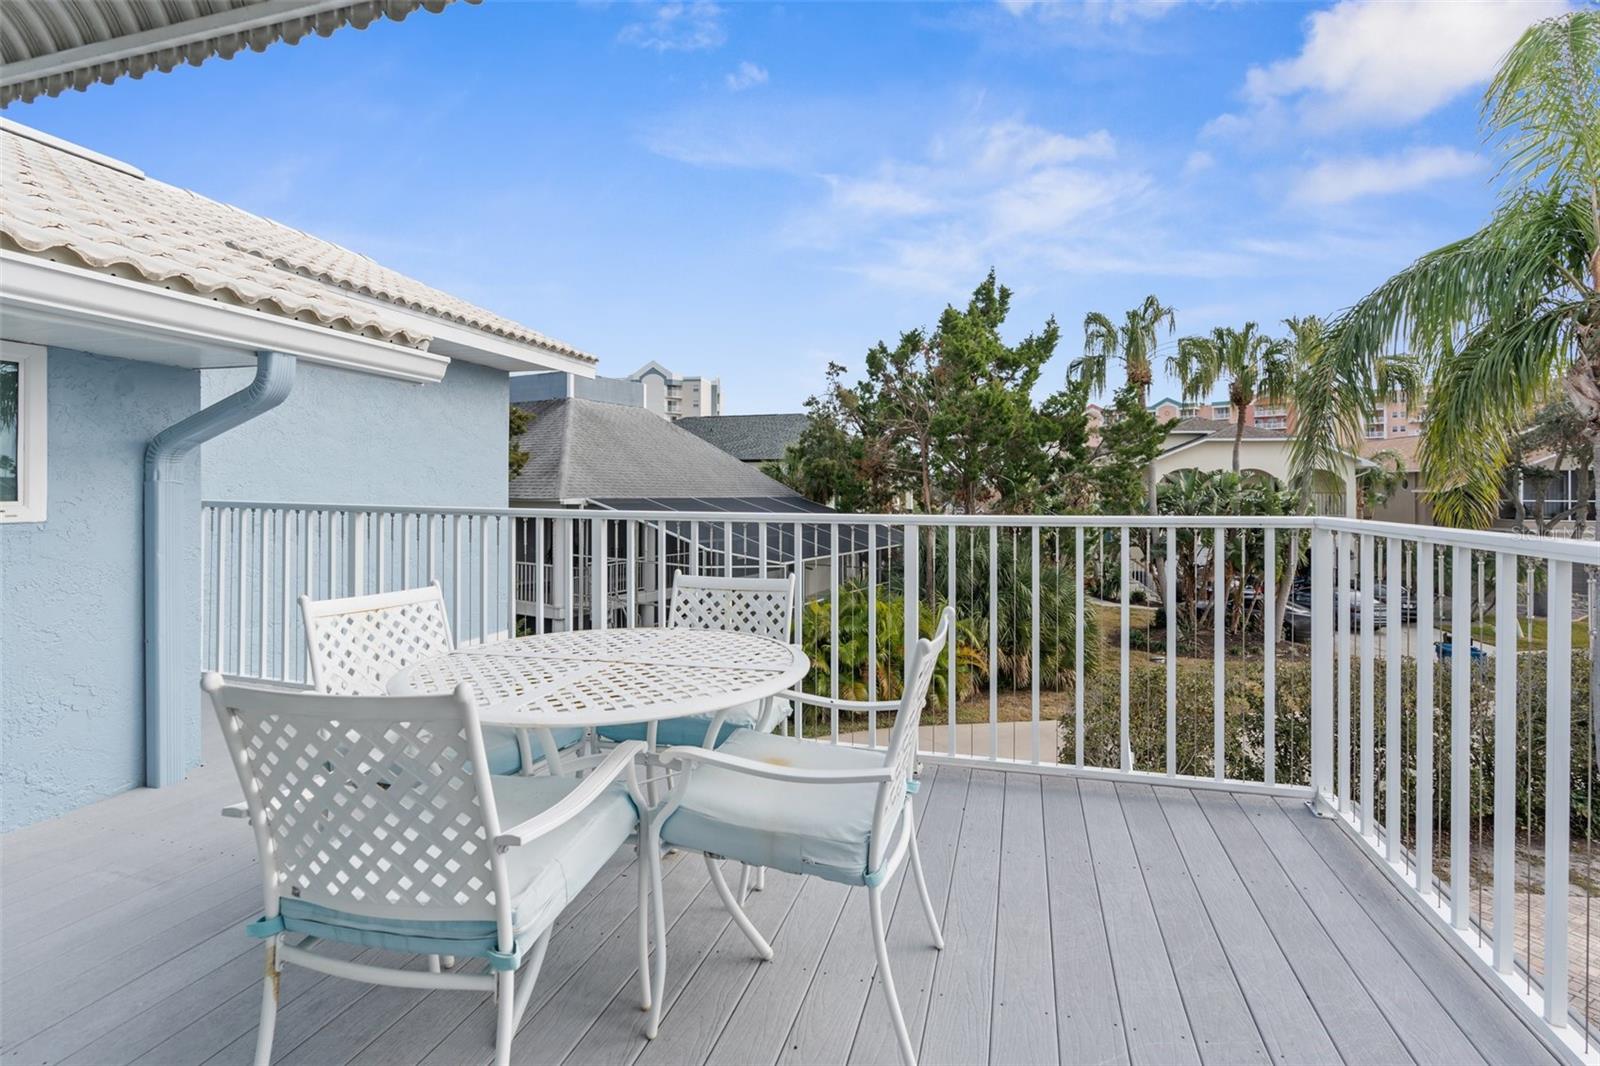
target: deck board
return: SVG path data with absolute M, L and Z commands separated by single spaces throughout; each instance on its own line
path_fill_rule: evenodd
M 997 765 L 928 766 L 918 804 L 919 840 L 948 948 L 932 951 L 915 888 L 898 876 L 886 891 L 891 963 L 922 1062 L 1233 1062 L 1554 1061 L 1530 1025 L 1430 927 L 1341 829 L 1284 801 L 1007 771 Z M 2 838 L 0 1019 L 5 1019 L 3 1063 L 244 1063 L 253 1051 L 260 988 L 261 950 L 237 927 L 259 910 L 254 859 L 244 825 L 216 817 L 235 789 L 227 762 L 214 758 L 180 788 L 129 794 Z M 659 1042 L 646 1043 L 637 998 L 633 854 L 624 850 L 583 890 L 559 925 L 512 1058 L 519 1063 L 893 1063 L 894 1045 L 876 973 L 863 890 L 774 872 L 750 908 L 779 953 L 772 963 L 757 962 L 718 904 L 699 856 L 667 856 L 670 990 Z M 291 968 L 284 973 L 276 1061 L 338 1064 L 487 1063 L 492 1053 L 492 1006 L 481 994 L 376 988 Z
M 1268 1062 L 1266 1046 L 1231 964 L 1202 903 L 1152 788 L 1121 784 L 1117 792 L 1159 926 L 1202 1061 L 1243 1064 Z

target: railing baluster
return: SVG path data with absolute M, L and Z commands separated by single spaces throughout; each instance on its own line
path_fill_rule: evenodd
M 875 701 L 878 697 L 878 584 L 876 538 L 876 525 L 868 524 L 867 529 L 865 590 L 868 627 L 868 699 Z M 868 738 L 870 747 L 877 748 L 877 709 L 873 707 L 868 710 Z M 909 526 L 905 535 L 909 539 L 911 531 Z
M 1432 895 L 1434 771 L 1434 602 L 1435 594 L 1433 545 L 1425 540 L 1418 540 L 1415 560 L 1417 619 L 1415 658 L 1416 668 L 1416 718 L 1417 722 L 1415 803 L 1416 809 L 1416 889 L 1426 898 Z
M 1401 608 L 1403 563 L 1401 541 L 1391 537 L 1386 540 L 1385 560 L 1387 600 L 1385 614 L 1386 634 L 1385 677 L 1386 684 L 1385 751 L 1385 798 L 1386 858 L 1392 863 L 1403 863 L 1401 775 L 1403 757 L 1401 720 L 1403 612 Z
M 1359 539 L 1360 566 L 1360 634 L 1359 653 L 1360 679 L 1360 830 L 1369 837 L 1375 834 L 1374 765 L 1374 613 L 1373 598 L 1375 545 L 1372 536 L 1362 534 Z
M 998 684 L 997 653 L 998 649 L 997 630 L 998 540 L 997 527 L 992 524 L 988 526 L 989 538 L 989 556 L 988 560 L 989 624 L 988 670 L 989 688 L 989 757 L 994 760 L 998 755 Z
M 279 510 L 280 520 L 279 552 L 281 581 L 280 586 L 281 615 L 278 670 L 277 675 L 278 680 L 287 682 L 289 673 L 291 625 L 290 557 L 292 549 L 292 512 L 285 508 Z
M 734 575 L 734 560 L 733 525 L 732 521 L 725 521 L 722 526 L 725 553 L 724 568 L 724 576 L 731 579 Z
M 839 697 L 839 645 L 840 641 L 839 624 L 839 547 L 840 525 L 836 519 L 829 527 L 829 594 L 830 616 L 830 699 L 836 702 L 830 707 L 830 740 L 837 745 L 839 737 L 839 710 L 837 704 Z
M 633 519 L 624 520 L 626 543 L 626 599 L 627 623 L 629 627 L 637 627 L 637 592 L 636 583 L 637 549 L 636 542 L 637 524 Z M 766 523 L 761 523 L 762 558 L 765 559 Z M 761 576 L 765 577 L 764 567 Z
M 1264 546 L 1263 585 L 1261 603 L 1264 635 L 1263 654 L 1263 736 L 1264 782 L 1269 785 L 1276 784 L 1276 647 L 1277 641 L 1275 604 L 1276 596 L 1276 530 L 1263 529 Z
M 1471 594 L 1472 552 L 1464 547 L 1454 547 L 1452 557 L 1451 660 L 1451 782 L 1450 871 L 1451 922 L 1456 929 L 1464 933 L 1470 928 L 1470 855 L 1472 843 L 1470 827 L 1471 771 L 1470 733 L 1470 676 L 1472 643 Z
M 1517 677 L 1517 556 L 1502 552 L 1495 555 L 1496 622 L 1495 673 L 1493 829 L 1493 961 L 1497 972 L 1510 975 L 1515 969 L 1515 824 Z
M 1545 909 L 1544 922 L 1545 967 L 1543 979 L 1545 1021 L 1559 1029 L 1568 1023 L 1568 895 L 1570 775 L 1571 741 L 1572 563 L 1552 560 L 1548 565 L 1546 694 L 1545 841 L 1544 884 Z
M 1330 646 L 1333 630 L 1332 619 L 1327 615 L 1326 605 L 1331 598 L 1333 574 L 1333 538 L 1327 530 L 1313 529 L 1310 541 L 1312 572 L 1312 601 L 1313 607 L 1311 661 L 1312 714 L 1311 719 L 1312 766 L 1311 781 L 1314 803 L 1329 793 L 1334 785 L 1330 762 L 1332 754 L 1332 687 L 1328 682 L 1328 672 L 1334 662 Z
M 1030 573 L 1031 689 L 1031 759 L 1036 765 L 1041 760 L 1040 728 L 1040 560 L 1040 531 L 1038 525 L 1030 527 L 1031 567 Z
M 1219 527 L 1214 531 L 1213 546 L 1213 581 L 1212 604 L 1213 644 L 1213 778 L 1219 782 L 1225 778 L 1225 668 L 1224 664 L 1227 592 L 1225 581 L 1225 547 L 1226 529 Z
M 953 757 L 956 753 L 957 695 L 956 626 L 951 626 L 947 634 L 947 754 Z M 947 564 L 946 568 L 947 606 L 955 606 L 957 596 L 957 530 L 953 524 L 947 527 Z
M 1164 593 L 1166 616 L 1165 725 L 1166 771 L 1169 777 L 1177 774 L 1177 638 L 1178 634 L 1177 573 L 1178 542 L 1176 526 L 1166 529 L 1166 557 L 1164 561 Z
M 1350 670 L 1351 648 L 1351 622 L 1352 547 L 1349 533 L 1341 532 L 1337 534 L 1337 602 L 1335 607 L 1337 626 L 1337 661 L 1338 769 L 1337 774 L 1339 809 L 1347 815 L 1354 810 L 1351 782 L 1351 681 Z M 1326 611 L 1326 605 L 1318 603 L 1314 595 L 1311 602 L 1313 611 Z
M 487 515 L 480 515 L 477 522 L 478 532 L 479 578 L 478 582 L 479 614 L 478 638 L 481 643 L 489 639 L 489 622 L 491 615 L 489 592 L 491 585 L 490 547 L 488 534 L 489 530 L 489 519 Z
M 590 593 L 589 628 L 593 630 L 603 630 L 607 628 L 609 603 L 608 576 L 608 537 L 607 520 L 603 518 L 591 518 L 589 532 L 591 544 L 590 557 Z M 725 527 L 726 545 L 731 560 L 731 526 Z
M 903 571 L 904 598 L 902 679 L 908 678 L 912 655 L 920 635 L 920 526 L 907 522 L 904 528 Z
M 233 532 L 235 536 L 234 552 L 235 566 L 233 577 L 234 591 L 234 628 L 233 639 L 234 651 L 233 674 L 242 675 L 245 669 L 245 616 L 247 592 L 244 563 L 248 530 L 247 511 L 241 509 L 236 513 Z
M 1119 767 L 1125 773 L 1132 769 L 1130 726 L 1130 626 L 1131 621 L 1129 572 L 1130 568 L 1129 528 L 1124 526 L 1119 529 L 1119 611 L 1120 637 L 1119 734 Z
M 1087 594 L 1087 583 L 1084 573 L 1084 528 L 1080 525 L 1075 527 L 1074 554 L 1074 575 L 1076 586 L 1074 596 L 1075 669 L 1074 674 L 1074 765 L 1081 769 L 1084 765 L 1085 717 L 1084 705 L 1085 691 L 1084 665 L 1085 661 L 1084 640 L 1084 600 Z
M 794 620 L 794 641 L 804 647 L 803 630 L 804 613 L 803 606 L 806 598 L 803 529 L 802 523 L 794 522 L 792 526 L 793 546 L 792 564 L 795 577 Z M 803 737 L 804 706 L 796 704 L 793 711 L 796 737 Z M 804 689 L 806 679 L 802 678 L 795 686 L 799 689 Z

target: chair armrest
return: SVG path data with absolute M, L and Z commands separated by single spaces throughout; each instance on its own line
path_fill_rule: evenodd
M 899 709 L 900 701 L 896 700 L 862 701 L 835 699 L 821 695 L 804 693 L 796 690 L 787 690 L 777 694 L 774 699 L 786 699 L 813 706 L 831 708 L 835 707 L 848 711 L 893 711 Z
M 223 806 L 220 812 L 224 818 L 245 819 L 249 819 L 249 812 L 247 804 L 243 801 L 236 803 Z
M 498 850 L 525 845 L 554 830 L 580 813 L 602 795 L 616 779 L 631 770 L 637 756 L 648 749 L 643 741 L 631 740 L 619 743 L 600 764 L 595 767 L 574 790 L 553 806 L 511 827 L 503 829 L 492 841 Z
M 806 769 L 782 766 L 741 757 L 714 750 L 685 746 L 671 748 L 655 757 L 662 765 L 670 767 L 691 763 L 714 765 L 728 770 L 768 779 L 798 783 L 821 784 L 851 784 L 888 782 L 892 777 L 892 771 L 888 766 L 865 769 Z

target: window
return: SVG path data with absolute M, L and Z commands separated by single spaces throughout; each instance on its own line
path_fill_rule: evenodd
M 1187 419 L 1197 417 L 1199 409 L 1197 404 L 1185 404 L 1180 409 L 1180 417 Z
M 1233 417 L 1231 409 L 1231 405 L 1223 404 L 1212 406 L 1212 418 L 1215 420 L 1229 420 Z
M 45 519 L 46 489 L 46 350 L 40 346 L 0 341 L 0 522 L 39 522 Z

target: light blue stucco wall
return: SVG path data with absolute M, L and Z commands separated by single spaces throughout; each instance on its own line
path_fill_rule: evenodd
M 48 497 L 45 523 L 0 525 L 0 787 L 0 830 L 21 826 L 144 783 L 142 612 L 142 464 L 145 445 L 153 435 L 199 408 L 201 384 L 195 371 L 51 348 L 48 372 Z M 198 539 L 184 550 L 191 582 L 187 595 L 198 599 Z M 198 614 L 183 639 L 198 673 Z M 200 751 L 197 714 L 187 741 L 191 753 Z M 194 460 L 190 476 L 197 508 L 199 464 Z
M 207 444 L 203 450 L 202 490 L 207 499 L 277 502 L 458 507 L 505 507 L 507 500 L 507 439 L 508 373 L 454 360 L 440 384 L 410 384 L 314 365 L 300 365 L 294 390 L 281 406 Z M 205 371 L 204 402 L 210 403 L 249 384 L 251 370 Z
M 202 372 L 52 349 L 49 368 L 49 497 L 46 523 L 0 527 L 0 830 L 23 826 L 144 783 L 144 747 L 142 627 L 142 467 L 144 446 L 158 431 L 249 383 L 251 369 Z M 413 385 L 317 366 L 299 366 L 294 392 L 279 408 L 204 445 L 192 471 L 196 525 L 186 557 L 187 597 L 196 605 L 183 640 L 195 679 L 201 670 L 199 504 L 202 497 L 326 503 L 374 503 L 472 507 L 504 507 L 507 498 L 506 445 L 508 374 L 456 361 L 439 385 Z M 191 766 L 199 759 L 199 684 L 185 737 Z

